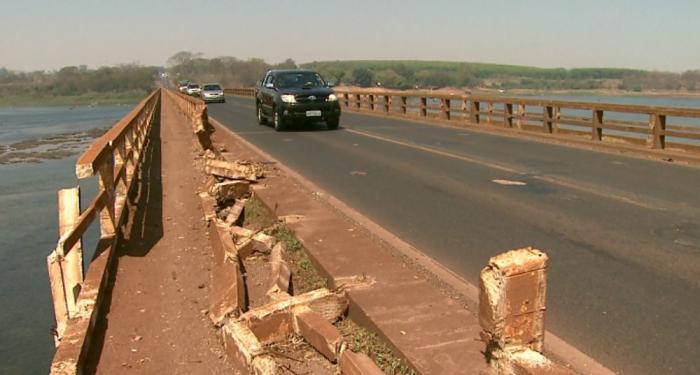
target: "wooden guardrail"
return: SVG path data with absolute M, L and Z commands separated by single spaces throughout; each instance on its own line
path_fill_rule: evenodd
M 343 108 L 349 110 L 381 113 L 390 115 L 422 118 L 457 124 L 509 128 L 527 131 L 585 136 L 595 141 L 602 141 L 607 137 L 621 139 L 633 144 L 642 145 L 655 149 L 665 149 L 668 143 L 678 147 L 700 151 L 700 109 L 688 108 L 596 103 L 493 96 L 454 95 L 428 91 L 354 90 L 337 88 L 336 92 Z
M 92 143 L 76 162 L 76 175 L 79 181 L 96 175 L 99 187 L 97 194 L 84 210 L 80 210 L 80 187 L 59 190 L 59 238 L 57 246 L 47 257 L 48 271 L 56 320 L 55 341 L 57 348 L 51 367 L 51 374 L 75 374 L 80 372 L 88 350 L 106 286 L 112 270 L 113 253 L 120 235 L 120 228 L 127 216 L 127 200 L 132 191 L 153 122 L 157 120 L 160 106 L 160 89 L 156 89 L 128 114 L 103 135 Z M 99 218 L 100 236 L 95 254 L 87 270 L 87 275 L 83 274 L 82 239 L 95 218 Z

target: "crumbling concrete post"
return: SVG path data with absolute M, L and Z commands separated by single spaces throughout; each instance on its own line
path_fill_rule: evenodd
M 547 254 L 529 247 L 507 252 L 491 258 L 488 265 L 481 271 L 479 317 L 482 333 L 482 338 L 486 343 L 486 354 L 493 368 L 499 373 L 509 373 L 503 370 L 505 364 L 509 363 L 510 353 L 529 350 L 541 353 L 544 341 L 544 320 L 546 289 L 546 271 L 548 259 Z

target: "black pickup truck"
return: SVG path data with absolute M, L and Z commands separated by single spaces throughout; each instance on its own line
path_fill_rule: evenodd
M 325 121 L 328 129 L 338 129 L 341 111 L 337 98 L 330 85 L 326 83 L 318 73 L 310 70 L 272 70 L 267 72 L 264 78 L 256 87 L 256 107 L 258 122 L 265 125 L 271 119 L 276 130 L 281 131 L 296 123 L 303 123 Z

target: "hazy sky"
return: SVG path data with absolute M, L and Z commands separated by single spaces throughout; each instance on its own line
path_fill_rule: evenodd
M 298 62 L 341 59 L 429 59 L 560 67 L 584 67 L 609 66 L 678 71 L 700 68 L 700 0 L 545 0 L 433 1 L 299 0 L 294 1 L 154 0 L 0 0 L 0 65 L 15 70 L 55 69 L 63 66 L 85 64 L 91 67 L 133 62 L 162 66 L 169 56 L 180 50 L 202 52 L 208 57 L 228 55 L 241 58 L 260 57 L 270 62 L 278 62 L 290 57 Z

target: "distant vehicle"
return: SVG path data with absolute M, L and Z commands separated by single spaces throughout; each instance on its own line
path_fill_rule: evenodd
M 267 72 L 264 78 L 255 90 L 257 118 L 260 124 L 265 124 L 268 120 L 272 119 L 275 130 L 280 131 L 286 129 L 294 123 L 325 121 L 327 128 L 331 130 L 338 128 L 341 111 L 339 103 L 331 85 L 327 84 L 317 72 L 310 70 L 272 70 Z
M 190 83 L 187 87 L 186 92 L 188 95 L 195 96 L 199 96 L 201 91 L 201 89 L 199 85 Z
M 224 92 L 220 85 L 215 83 L 211 83 L 209 84 L 204 84 L 201 91 L 200 96 L 203 100 L 203 101 L 207 103 L 212 102 L 225 103 L 225 99 Z
M 187 88 L 189 84 L 189 81 L 185 80 L 183 81 L 179 81 L 178 84 L 178 90 L 182 93 L 187 93 Z

